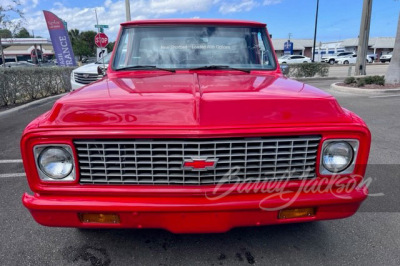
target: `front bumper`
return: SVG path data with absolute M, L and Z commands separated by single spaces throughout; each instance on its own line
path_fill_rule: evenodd
M 23 194 L 23 203 L 29 210 L 36 221 L 45 226 L 90 228 L 161 228 L 176 233 L 208 233 L 225 232 L 235 227 L 291 223 L 343 218 L 353 215 L 358 209 L 362 201 L 366 199 L 368 192 L 366 187 L 353 189 L 350 193 L 338 190 L 320 193 L 309 193 L 294 191 L 283 194 L 240 194 L 228 195 L 217 200 L 211 200 L 205 196 L 155 197 L 120 197 L 84 196 L 36 195 Z M 108 213 L 119 214 L 120 222 L 116 224 L 86 223 L 80 222 L 79 213 Z M 286 219 L 278 219 L 279 209 L 304 208 L 316 208 L 315 216 L 309 217 Z M 288 206 L 288 201 L 294 201 Z
M 70 80 L 71 84 L 71 91 L 77 90 L 78 89 L 86 85 L 84 84 L 83 84 L 75 82 L 75 80 L 73 79 Z

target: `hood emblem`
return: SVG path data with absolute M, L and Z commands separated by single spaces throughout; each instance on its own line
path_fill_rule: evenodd
M 215 168 L 217 164 L 218 160 L 219 159 L 215 158 L 199 157 L 193 157 L 189 159 L 184 159 L 184 161 L 182 167 L 184 170 L 199 171 L 204 171 L 216 169 Z

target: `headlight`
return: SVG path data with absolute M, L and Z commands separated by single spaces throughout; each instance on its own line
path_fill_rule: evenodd
M 67 145 L 54 145 L 50 146 L 36 146 L 34 152 L 35 152 L 36 162 L 39 171 L 39 175 L 42 180 L 50 181 L 51 180 L 68 181 L 75 180 L 75 175 L 73 171 L 74 167 L 74 161 L 71 148 Z
M 351 173 L 354 168 L 355 160 L 358 148 L 358 140 L 329 140 L 325 141 L 322 149 L 321 160 L 321 165 L 320 174 L 345 173 Z

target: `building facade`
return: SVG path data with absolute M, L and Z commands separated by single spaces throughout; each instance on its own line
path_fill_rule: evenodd
M 323 42 L 325 43 L 319 42 L 315 50 L 315 55 L 316 61 L 320 61 L 320 58 L 327 54 L 335 54 L 341 52 L 347 51 L 356 53 L 358 48 L 358 38 L 352 38 L 348 39 L 345 39 L 341 41 L 333 42 Z M 395 41 L 395 37 L 373 37 L 369 39 L 368 45 L 368 49 L 367 54 L 371 54 L 375 55 L 375 59 L 379 60 L 380 56 L 388 54 L 393 52 Z
M 7 39 L 2 39 L 2 43 L 5 62 L 27 61 L 36 63 L 38 61 L 45 61 L 54 58 L 54 51 L 52 45 L 50 41 L 44 38 L 5 38 Z M 0 56 L 0 61 L 2 61 L 2 56 Z

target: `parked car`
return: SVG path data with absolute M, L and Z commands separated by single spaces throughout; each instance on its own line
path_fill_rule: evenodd
M 337 60 L 342 57 L 347 57 L 354 54 L 353 52 L 340 52 L 336 54 L 328 54 L 322 57 L 322 62 L 325 62 L 333 65 L 335 62 Z
M 392 54 L 385 54 L 387 55 L 382 55 L 380 58 L 380 62 L 383 63 L 390 62 L 392 57 Z
M 81 61 L 83 64 L 87 64 L 94 63 L 98 61 L 96 57 L 83 57 Z
M 308 57 L 307 57 L 300 55 L 284 55 L 278 59 L 279 64 L 289 64 L 306 63 L 310 63 L 311 61 L 312 60 Z
M 20 67 L 34 67 L 37 65 L 28 62 L 26 61 L 20 61 L 16 62 L 7 62 L 6 61 L 5 66 L 9 68 L 13 67 L 11 68 Z M 0 66 L 0 67 L 4 67 L 2 63 Z
M 104 75 L 99 75 L 98 70 L 98 66 L 102 67 L 103 63 L 103 58 L 94 63 L 90 63 L 77 68 L 72 71 L 70 79 L 72 91 L 82 87 L 86 85 L 96 81 L 102 78 L 103 76 Z M 104 68 L 107 69 L 111 57 L 111 53 L 110 53 L 105 56 L 104 57 Z
M 335 63 L 340 64 L 356 64 L 357 58 L 357 54 L 353 54 L 348 56 L 337 58 L 335 62 Z M 367 56 L 366 58 L 366 62 L 369 63 L 373 63 L 372 58 Z
M 366 58 L 368 63 L 373 63 L 376 59 L 377 58 L 377 54 L 368 54 Z
M 363 179 L 367 164 L 371 138 L 369 130 L 361 118 L 349 110 L 342 108 L 333 96 L 309 85 L 284 77 L 277 62 L 265 24 L 249 21 L 198 19 L 176 19 L 172 20 L 140 20 L 123 23 L 106 76 L 99 81 L 72 92 L 56 101 L 52 109 L 34 120 L 26 127 L 21 140 L 21 152 L 31 193 L 25 193 L 22 200 L 36 221 L 42 225 L 85 228 L 162 228 L 177 233 L 225 232 L 235 227 L 295 223 L 348 217 L 355 213 L 367 196 L 367 188 Z
M 355 54 L 353 54 L 351 55 L 338 58 L 335 59 L 335 63 L 340 64 L 355 64 L 357 60 L 357 55 Z

